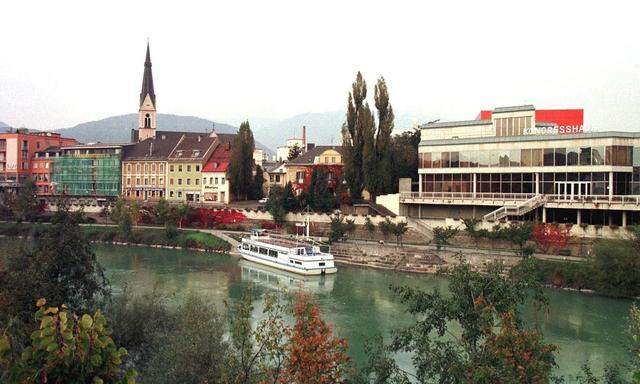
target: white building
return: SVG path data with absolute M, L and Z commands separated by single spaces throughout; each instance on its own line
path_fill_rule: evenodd
M 640 132 L 583 132 L 582 110 L 536 110 L 532 105 L 501 108 L 482 112 L 476 120 L 432 123 L 421 126 L 421 141 L 419 147 L 419 180 L 417 192 L 400 191 L 400 205 L 402 214 L 417 218 L 436 217 L 464 218 L 475 217 L 491 220 L 522 217 L 537 218 L 544 222 L 604 225 L 622 225 L 640 223 L 640 167 Z

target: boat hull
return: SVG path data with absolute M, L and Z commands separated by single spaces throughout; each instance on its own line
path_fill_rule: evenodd
M 271 267 L 289 272 L 295 273 L 301 275 L 313 275 L 332 274 L 337 272 L 337 268 L 334 267 L 330 268 L 318 268 L 308 269 L 298 268 L 291 266 L 257 257 L 239 250 L 241 257 L 252 262 L 257 263 Z

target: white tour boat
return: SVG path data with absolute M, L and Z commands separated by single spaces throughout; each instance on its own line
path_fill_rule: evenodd
M 252 230 L 251 236 L 243 238 L 241 242 L 238 246 L 238 251 L 244 259 L 286 271 L 304 275 L 320 275 L 336 273 L 337 269 L 334 264 L 334 258 L 325 247 L 298 240 L 278 238 L 271 237 L 262 229 Z

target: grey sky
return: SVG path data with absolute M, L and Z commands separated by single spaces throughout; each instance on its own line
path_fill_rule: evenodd
M 536 1 L 480 2 L 326 1 L 271 1 L 190 2 L 132 1 L 3 1 L 0 7 L 3 22 L 0 37 L 0 120 L 13 125 L 47 129 L 71 126 L 82 122 L 136 111 L 147 35 L 150 39 L 159 112 L 195 115 L 224 122 L 246 117 L 286 117 L 299 113 L 342 109 L 357 69 L 363 72 L 372 90 L 376 76 L 385 75 L 395 109 L 448 120 L 471 118 L 481 109 L 532 102 L 539 108 L 584 107 L 587 124 L 597 129 L 638 130 L 640 119 L 640 61 L 638 7 L 634 2 L 600 1 L 597 6 L 584 2 Z

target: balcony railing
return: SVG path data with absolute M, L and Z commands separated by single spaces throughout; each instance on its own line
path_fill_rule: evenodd
M 484 193 L 450 192 L 402 192 L 400 195 L 400 201 L 413 200 L 433 201 L 454 200 L 488 201 L 501 202 L 519 202 L 528 200 L 534 197 L 534 194 L 514 193 Z M 640 195 L 577 195 L 545 194 L 544 196 L 547 203 L 573 203 L 596 204 L 625 204 L 640 205 Z

